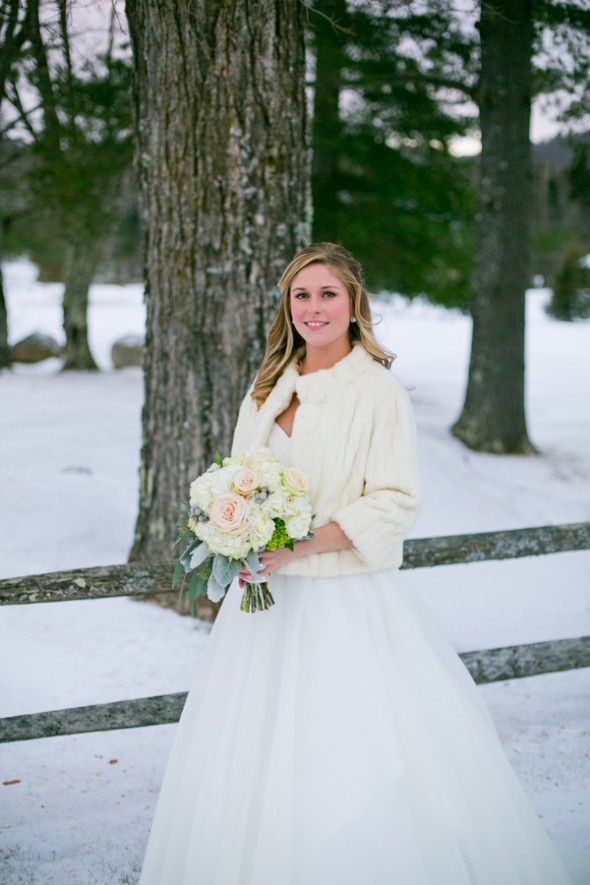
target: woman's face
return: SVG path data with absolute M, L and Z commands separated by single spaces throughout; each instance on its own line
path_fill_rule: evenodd
M 290 290 L 290 310 L 294 327 L 306 343 L 307 348 L 348 352 L 350 348 L 349 328 L 351 317 L 351 299 L 347 287 L 330 265 L 316 263 L 303 268 L 293 279 Z

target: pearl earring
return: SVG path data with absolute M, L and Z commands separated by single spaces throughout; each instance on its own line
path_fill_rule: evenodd
M 356 318 L 354 317 L 355 316 L 351 317 L 350 323 L 353 324 L 357 322 Z

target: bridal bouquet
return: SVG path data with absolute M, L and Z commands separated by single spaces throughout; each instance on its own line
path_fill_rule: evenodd
M 275 604 L 267 582 L 256 577 L 262 567 L 258 555 L 261 551 L 287 547 L 292 550 L 294 541 L 309 538 L 312 515 L 306 476 L 298 469 L 289 467 L 273 456 L 269 449 L 261 447 L 244 456 L 222 458 L 218 455 L 207 471 L 192 482 L 190 489 L 190 510 L 182 516 L 179 525 L 179 541 L 186 540 L 187 545 L 176 566 L 172 587 L 182 578 L 181 593 L 187 576 L 191 572 L 188 591 L 191 612 L 197 597 L 206 594 L 213 603 L 220 601 L 244 563 L 252 575 L 252 582 L 246 583 L 241 603 L 241 610 L 251 612 L 268 609 Z

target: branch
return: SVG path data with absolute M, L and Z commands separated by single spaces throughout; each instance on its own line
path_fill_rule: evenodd
M 68 12 L 67 8 L 68 0 L 57 0 L 59 12 L 59 21 L 60 39 L 65 63 L 67 100 L 65 109 L 67 112 L 67 125 L 70 137 L 73 144 L 80 143 L 79 131 L 76 123 L 77 109 L 77 94 L 72 59 L 70 41 L 70 35 L 68 27 Z M 62 110 L 64 110 L 64 106 L 62 102 Z
M 306 2 L 306 0 L 299 0 L 302 4 L 309 12 L 313 13 L 327 21 L 334 30 L 339 32 L 348 36 L 355 36 L 356 32 L 352 29 L 343 27 L 327 14 L 316 8 L 310 3 Z
M 26 8 L 25 15 L 21 23 L 20 30 L 17 30 L 19 10 L 21 6 L 20 0 L 10 0 L 10 6 L 6 13 L 6 27 L 2 41 L 0 55 L 0 104 L 5 95 L 5 86 L 12 67 L 19 55 L 23 46 L 29 35 L 31 18 L 38 9 L 39 0 L 30 0 Z
M 17 112 L 17 117 L 0 132 L 0 136 L 11 129 L 19 120 L 22 121 L 26 129 L 34 142 L 38 142 L 38 134 L 30 122 L 30 114 L 43 107 L 42 103 L 27 111 L 22 104 L 16 81 L 11 77 L 9 84 L 11 88 L 11 92 L 6 91 L 6 98 L 10 104 L 14 107 Z
M 385 85 L 390 85 L 396 82 L 414 83 L 424 85 L 430 85 L 458 91 L 465 95 L 469 100 L 477 101 L 478 86 L 469 87 L 465 82 L 439 76 L 430 76 L 425 74 L 394 73 L 390 76 L 385 76 L 381 79 L 374 77 L 369 80 L 360 79 L 356 80 L 341 80 L 338 86 L 342 89 L 356 89 L 364 91 L 381 88 Z M 315 87 L 316 83 L 315 79 L 306 80 L 306 86 Z
M 61 126 L 57 112 L 57 106 L 50 74 L 46 49 L 43 41 L 39 16 L 39 5 L 37 1 L 35 14 L 31 22 L 31 43 L 35 64 L 35 72 L 37 76 L 37 85 L 41 98 L 41 103 L 45 124 L 45 130 L 56 152 L 60 152 L 60 138 Z

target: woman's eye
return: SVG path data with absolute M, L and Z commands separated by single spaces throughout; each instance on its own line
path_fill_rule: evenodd
M 330 291 L 326 291 L 323 293 L 324 297 L 331 298 L 332 298 L 336 297 L 336 293 Z
M 302 300 L 306 298 L 307 298 L 307 293 L 296 293 L 293 297 L 297 300 Z

